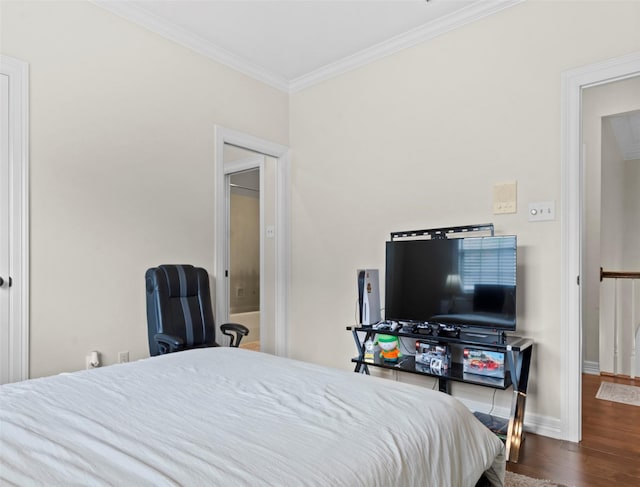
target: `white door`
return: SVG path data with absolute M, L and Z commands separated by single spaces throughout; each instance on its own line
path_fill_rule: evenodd
M 9 208 L 9 110 L 9 77 L 0 73 L 0 384 L 10 382 L 10 340 L 9 311 L 10 307 L 9 296 L 9 253 L 10 231 Z
M 13 382 L 28 378 L 28 228 L 28 96 L 28 65 L 22 61 L 5 56 L 0 56 L 0 383 Z

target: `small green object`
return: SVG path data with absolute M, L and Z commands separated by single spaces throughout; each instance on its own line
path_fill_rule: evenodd
M 393 342 L 398 340 L 399 339 L 395 336 L 381 334 L 377 336 L 377 340 L 378 342 L 387 343 Z
M 377 336 L 377 342 L 381 350 L 380 355 L 385 362 L 397 362 L 402 355 L 399 349 L 399 341 L 397 336 L 381 334 Z

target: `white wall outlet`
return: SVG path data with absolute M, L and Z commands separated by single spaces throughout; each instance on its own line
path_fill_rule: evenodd
M 545 202 L 529 203 L 529 213 L 528 218 L 530 222 L 541 221 L 550 221 L 555 220 L 555 201 L 549 201 Z
M 121 351 L 123 352 L 118 352 L 118 363 L 125 363 L 129 362 L 129 352 L 127 351 Z
M 100 353 L 96 351 L 91 351 L 86 357 L 86 369 L 91 369 L 100 367 L 102 365 L 101 362 Z
M 493 194 L 493 214 L 502 214 L 517 213 L 517 181 L 512 182 L 508 182 L 496 184 L 494 185 Z

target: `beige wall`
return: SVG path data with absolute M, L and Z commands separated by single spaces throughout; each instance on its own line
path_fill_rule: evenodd
M 260 205 L 259 194 L 241 194 L 232 188 L 230 196 L 230 300 L 230 313 L 240 313 L 252 311 L 259 311 L 260 301 Z
M 87 2 L 1 2 L 1 52 L 30 63 L 31 219 L 31 377 L 84 368 L 87 351 L 100 350 L 105 364 L 116 362 L 118 351 L 130 350 L 132 360 L 148 355 L 143 274 L 148 267 L 163 263 L 190 263 L 214 269 L 214 124 L 218 124 L 283 144 L 288 144 L 288 99 L 287 95 L 168 41 Z
M 497 233 L 519 235 L 518 332 L 536 340 L 527 407 L 527 420 L 540 416 L 560 421 L 560 256 L 562 208 L 560 204 L 561 144 L 560 116 L 561 72 L 640 50 L 640 2 L 547 2 L 529 1 L 291 96 L 292 196 L 291 356 L 347 369 L 355 348 L 343 326 L 354 323 L 356 297 L 355 271 L 359 268 L 384 268 L 384 243 L 390 231 L 493 222 Z M 508 180 L 518 181 L 518 214 L 492 215 L 492 185 Z M 528 202 L 555 200 L 558 218 L 551 222 L 528 223 Z M 492 390 L 454 385 L 454 394 L 491 403 Z M 496 406 L 509 406 L 510 392 L 497 393 Z
M 494 221 L 498 234 L 515 233 L 519 238 L 519 332 L 536 340 L 527 413 L 560 418 L 560 381 L 560 222 L 527 223 L 528 202 L 555 200 L 560 219 L 560 75 L 565 70 L 640 50 L 639 2 L 548 2 L 532 0 L 289 97 L 84 2 L 2 2 L 1 53 L 25 60 L 31 65 L 31 362 L 33 376 L 83 368 L 86 351 L 99 349 L 111 364 L 120 350 L 130 350 L 133 359 L 147 355 L 142 275 L 147 267 L 163 262 L 188 262 L 213 268 L 213 125 L 219 124 L 292 146 L 290 352 L 293 357 L 349 369 L 354 346 L 343 326 L 354 322 L 356 299 L 355 269 L 384 266 L 384 243 L 390 231 Z M 496 182 L 518 180 L 518 214 L 492 215 L 491 189 Z M 490 401 L 492 391 L 455 384 L 454 394 Z M 509 392 L 497 396 L 496 405 L 509 405 Z
M 599 363 L 599 343 L 600 289 L 599 268 L 604 265 L 607 270 L 621 270 L 608 267 L 615 263 L 602 261 L 602 255 L 622 255 L 622 251 L 614 253 L 610 246 L 619 245 L 621 251 L 623 240 L 607 238 L 612 234 L 620 234 L 623 228 L 622 210 L 623 202 L 621 198 L 615 199 L 615 195 L 622 195 L 621 177 L 616 182 L 609 176 L 609 197 L 605 203 L 611 210 L 608 214 L 610 228 L 601 232 L 603 177 L 603 165 L 608 166 L 621 163 L 622 155 L 608 124 L 603 124 L 603 117 L 630 111 L 640 108 L 640 76 L 629 79 L 585 89 L 583 93 L 584 182 L 585 186 L 583 239 L 583 300 L 582 304 L 583 334 L 583 360 L 595 364 Z M 604 143 L 604 136 L 609 132 L 609 143 Z M 609 246 L 609 250 L 601 248 L 601 237 L 605 247 Z
M 640 271 L 640 163 L 640 159 L 628 160 L 623 162 L 623 171 L 624 175 L 623 188 L 624 199 L 623 204 L 623 212 L 625 224 L 625 237 L 623 243 L 622 256 L 623 254 L 622 264 L 623 268 L 632 271 Z M 640 99 L 640 87 L 639 85 L 638 96 Z

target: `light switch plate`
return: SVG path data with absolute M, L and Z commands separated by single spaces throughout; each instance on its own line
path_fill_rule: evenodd
M 513 182 L 508 182 L 496 184 L 494 185 L 493 194 L 493 214 L 500 214 L 517 213 L 517 184 L 514 180 Z
M 548 201 L 544 202 L 530 203 L 529 206 L 529 213 L 528 218 L 530 222 L 541 221 L 550 221 L 555 220 L 555 201 Z

